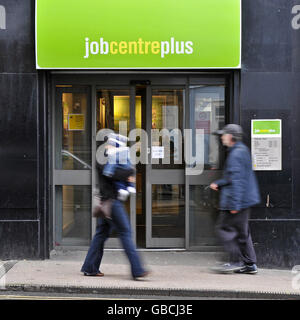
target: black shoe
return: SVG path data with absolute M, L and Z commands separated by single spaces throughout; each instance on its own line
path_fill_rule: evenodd
M 105 274 L 101 272 L 95 273 L 97 274 L 84 272 L 84 276 L 88 276 L 103 277 L 104 275 Z
M 149 271 L 145 271 L 145 272 L 138 276 L 133 276 L 133 279 L 136 280 L 143 280 L 143 278 L 145 278 L 151 273 Z
M 251 264 L 253 265 L 244 265 L 240 270 L 234 271 L 235 273 L 246 274 L 256 274 L 258 271 L 256 264 Z
M 242 268 L 243 266 L 239 263 L 224 263 L 226 264 L 219 265 L 211 268 L 212 271 L 219 273 L 229 273 L 236 272 Z

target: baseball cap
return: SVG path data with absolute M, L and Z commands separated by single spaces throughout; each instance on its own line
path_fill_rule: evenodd
M 236 124 L 227 124 L 227 125 L 223 127 L 223 129 L 215 131 L 213 134 L 218 135 L 228 134 L 232 134 L 233 136 L 237 136 L 241 137 L 243 135 L 243 131 L 241 126 Z

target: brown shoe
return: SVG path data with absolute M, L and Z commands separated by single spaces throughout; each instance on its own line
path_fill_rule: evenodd
M 92 274 L 85 272 L 84 271 L 84 276 L 95 276 L 100 277 L 104 276 L 104 273 L 100 272 L 96 274 Z

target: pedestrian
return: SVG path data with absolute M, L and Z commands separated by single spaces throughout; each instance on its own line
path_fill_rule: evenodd
M 123 247 L 131 265 L 131 272 L 133 279 L 137 280 L 145 277 L 150 273 L 144 269 L 144 268 L 140 257 L 133 242 L 131 228 L 129 220 L 123 203 L 124 202 L 118 199 L 118 191 L 116 185 L 119 185 L 120 182 L 133 184 L 135 182 L 134 171 L 131 167 L 126 167 L 118 166 L 109 177 L 104 175 L 103 174 L 104 165 L 96 161 L 99 183 L 100 194 L 103 199 L 113 199 L 111 218 L 112 219 L 98 218 L 97 221 L 96 231 L 83 264 L 81 270 L 85 276 L 105 276 L 100 270 L 100 267 L 103 255 L 105 241 L 109 238 L 109 237 L 114 227 L 117 230 Z
M 103 175 L 111 178 L 114 174 L 116 169 L 119 168 L 129 169 L 133 167 L 130 161 L 129 148 L 128 150 L 127 144 L 128 138 L 122 135 L 111 133 L 107 141 L 107 145 L 108 151 L 107 149 L 108 160 L 104 167 L 103 171 Z M 122 201 L 126 201 L 130 193 L 136 194 L 136 190 L 134 184 L 128 181 L 114 180 L 114 183 L 117 190 L 118 194 L 117 198 Z
M 232 272 L 253 274 L 257 273 L 256 258 L 249 227 L 249 221 L 251 207 L 259 203 L 260 199 L 259 191 L 257 181 L 254 173 L 252 169 L 251 156 L 248 148 L 242 141 L 243 132 L 241 126 L 234 124 L 228 124 L 222 130 L 218 130 L 215 134 L 220 135 L 223 145 L 228 147 L 228 155 L 224 167 L 222 179 L 212 182 L 210 188 L 216 191 L 220 191 L 220 198 L 219 207 L 220 211 L 216 227 L 216 233 L 229 257 L 229 262 L 213 268 L 215 272 L 228 273 Z

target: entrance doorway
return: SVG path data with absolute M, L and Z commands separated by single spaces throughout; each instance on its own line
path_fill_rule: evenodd
M 126 203 L 127 212 L 130 213 L 137 245 L 143 247 L 184 247 L 185 229 L 185 217 L 184 164 L 174 164 L 174 158 L 179 151 L 172 148 L 172 138 L 167 135 L 174 129 L 183 130 L 184 88 L 166 87 L 157 88 L 138 84 L 130 87 L 107 87 L 97 88 L 97 110 L 96 114 L 97 130 L 109 129 L 119 132 L 121 122 L 125 128 L 125 133 L 128 137 L 132 129 L 142 129 L 148 141 L 141 141 L 142 137 L 137 135 L 136 140 L 131 143 L 135 145 L 137 158 L 146 160 L 136 163 L 136 185 L 137 193 L 130 198 Z M 162 132 L 163 128 L 167 131 L 155 138 L 155 132 Z
M 225 97 L 228 90 L 225 76 L 213 79 L 183 77 L 173 78 L 152 76 L 145 80 L 134 80 L 129 75 L 120 78 L 100 76 L 89 79 L 84 79 L 61 76 L 54 80 L 55 103 L 53 108 L 52 125 L 53 156 L 52 161 L 53 181 L 52 181 L 54 245 L 88 245 L 94 233 L 96 222 L 91 215 L 92 191 L 97 185 L 96 165 L 97 133 L 103 129 L 120 130 L 130 137 L 129 147 L 134 147 L 136 157 L 141 160 L 136 165 L 136 195 L 132 194 L 125 204 L 137 246 L 143 248 L 201 248 L 216 245 L 213 229 L 217 210 L 217 196 L 206 187 L 221 175 L 221 168 L 224 157 L 224 152 L 217 138 L 210 134 L 225 124 L 227 110 Z M 195 164 L 185 164 L 185 128 L 192 131 L 189 147 L 194 155 L 199 143 L 194 139 L 196 129 L 203 129 L 203 143 L 202 172 L 195 176 L 188 173 Z M 114 232 L 105 247 L 117 248 L 121 245 Z M 137 130 L 133 140 L 132 130 Z

